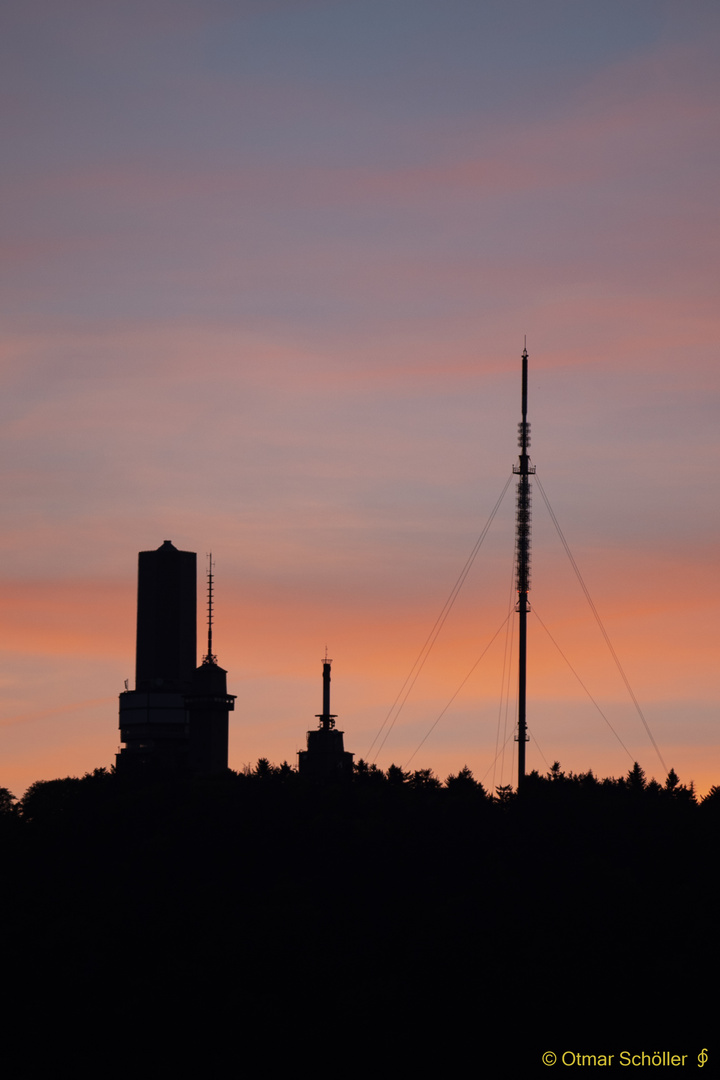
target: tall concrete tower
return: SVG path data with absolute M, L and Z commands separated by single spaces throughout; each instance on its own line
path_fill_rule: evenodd
M 330 713 L 330 699 L 331 661 L 326 655 L 323 662 L 323 713 L 316 715 L 320 722 L 318 729 L 307 732 L 307 749 L 298 753 L 299 774 L 307 777 L 319 779 L 340 779 L 349 778 L 352 774 L 353 753 L 344 751 L 343 733 L 335 728 L 336 715 Z
M 157 550 L 140 552 L 138 558 L 138 584 L 136 670 L 136 689 L 144 691 L 180 691 L 188 687 L 196 666 L 197 637 L 197 557 L 195 553 L 177 550 L 170 541 L 165 541 Z
M 233 708 L 234 698 L 226 694 L 226 672 L 206 657 L 200 668 L 196 668 L 196 630 L 197 610 L 196 553 L 177 550 L 170 541 L 165 541 L 158 550 L 139 552 L 136 657 L 136 689 L 120 694 L 120 719 L 121 747 L 116 759 L 117 770 L 124 772 L 149 769 L 166 772 L 216 772 L 227 768 L 228 742 L 228 711 Z

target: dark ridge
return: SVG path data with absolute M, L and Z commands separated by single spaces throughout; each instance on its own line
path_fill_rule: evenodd
M 720 824 L 718 788 L 701 801 L 672 772 L 663 786 L 646 780 L 638 765 L 620 780 L 563 774 L 557 764 L 545 778 L 531 772 L 522 793 L 490 798 L 466 768 L 443 784 L 428 770 L 379 769 L 357 761 L 351 782 L 307 780 L 286 764 L 276 767 L 261 759 L 252 771 L 203 777 L 141 778 L 106 771 L 33 784 L 18 805 L 7 792 L 0 800 L 0 829 L 5 877 L 0 914 L 5 933 L 3 972 L 16 1009 L 48 1010 L 55 1018 L 131 1018 L 119 1042 L 125 1048 L 164 1013 L 188 1017 L 185 1035 L 193 1041 L 210 1024 L 215 1044 L 226 1046 L 241 1017 L 243 1031 L 264 1031 L 273 1024 L 344 1025 L 374 1041 L 379 1029 L 414 1031 L 413 1039 L 451 1029 L 459 1049 L 481 1023 L 487 1062 L 508 1045 L 502 1032 L 521 1004 L 533 1018 L 524 1046 L 513 1048 L 520 1072 L 546 1048 L 612 1032 L 612 1037 L 659 1040 L 666 1033 L 707 1046 L 709 998 L 700 975 L 717 965 L 716 884 L 709 870 Z

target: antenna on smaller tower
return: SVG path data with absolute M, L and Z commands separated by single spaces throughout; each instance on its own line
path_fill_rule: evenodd
M 212 553 L 208 553 L 208 568 L 207 572 L 208 586 L 208 598 L 207 602 L 208 614 L 208 641 L 207 654 L 203 658 L 203 664 L 213 665 L 217 663 L 217 659 L 212 650 L 212 633 L 213 611 L 213 564 Z
M 323 662 L 323 710 L 322 714 L 315 714 L 320 721 L 320 728 L 324 730 L 328 731 L 334 728 L 335 724 L 336 715 L 330 713 L 330 693 L 331 667 L 332 661 L 328 656 L 328 649 L 326 644 L 325 655 Z

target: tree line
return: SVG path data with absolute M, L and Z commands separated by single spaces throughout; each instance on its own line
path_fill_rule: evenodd
M 385 770 L 362 759 L 354 763 L 350 781 L 321 782 L 304 778 L 286 762 L 276 765 L 261 757 L 254 766 L 248 765 L 238 772 L 229 769 L 223 776 L 202 778 L 200 784 L 251 791 L 264 787 L 269 790 L 303 792 L 318 787 L 349 787 L 358 791 L 366 790 L 415 793 L 427 796 L 435 793 L 438 799 L 460 798 L 477 803 L 506 807 L 512 804 L 570 801 L 612 806 L 631 805 L 641 799 L 645 805 L 703 807 L 706 812 L 720 806 L 720 786 L 714 785 L 704 798 L 698 798 L 693 783 L 683 784 L 672 767 L 663 783 L 648 777 L 637 761 L 624 776 L 599 778 L 590 770 L 583 773 L 565 772 L 557 760 L 544 775 L 535 770 L 528 774 L 521 794 L 510 784 L 497 786 L 494 792 L 489 791 L 467 766 L 441 780 L 431 768 L 406 770 L 393 763 Z M 26 822 L 92 807 L 93 800 L 116 792 L 191 782 L 180 776 L 152 772 L 131 778 L 117 776 L 114 769 L 98 768 L 81 776 L 34 782 L 19 800 L 6 788 L 0 788 L 0 820 Z

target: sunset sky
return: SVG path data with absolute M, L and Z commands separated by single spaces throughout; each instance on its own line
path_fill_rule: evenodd
M 718 441 L 720 6 L 711 0 L 26 0 L 6 7 L 0 21 L 2 214 L 2 676 L 0 783 L 19 796 L 31 782 L 112 765 L 119 739 L 117 699 L 126 678 L 133 687 L 137 553 L 166 541 L 198 553 L 200 590 L 207 551 L 216 559 L 215 649 L 236 699 L 229 762 L 236 769 L 263 756 L 294 764 L 321 707 L 321 662 L 326 646 L 333 661 L 332 704 L 348 750 L 365 757 L 517 461 L 521 351 L 527 334 L 533 462 L 666 765 L 703 793 L 720 780 L 718 733 Z M 528 767 L 625 774 L 635 760 L 660 780 L 664 770 L 603 640 L 535 488 L 528 689 Z M 442 633 L 376 761 L 449 773 L 468 765 L 487 786 L 512 781 L 517 656 L 515 627 L 509 702 L 503 703 L 504 628 L 421 747 L 421 742 L 509 613 L 514 538 L 512 484 Z M 612 732 L 547 636 L 537 613 L 618 735 Z

